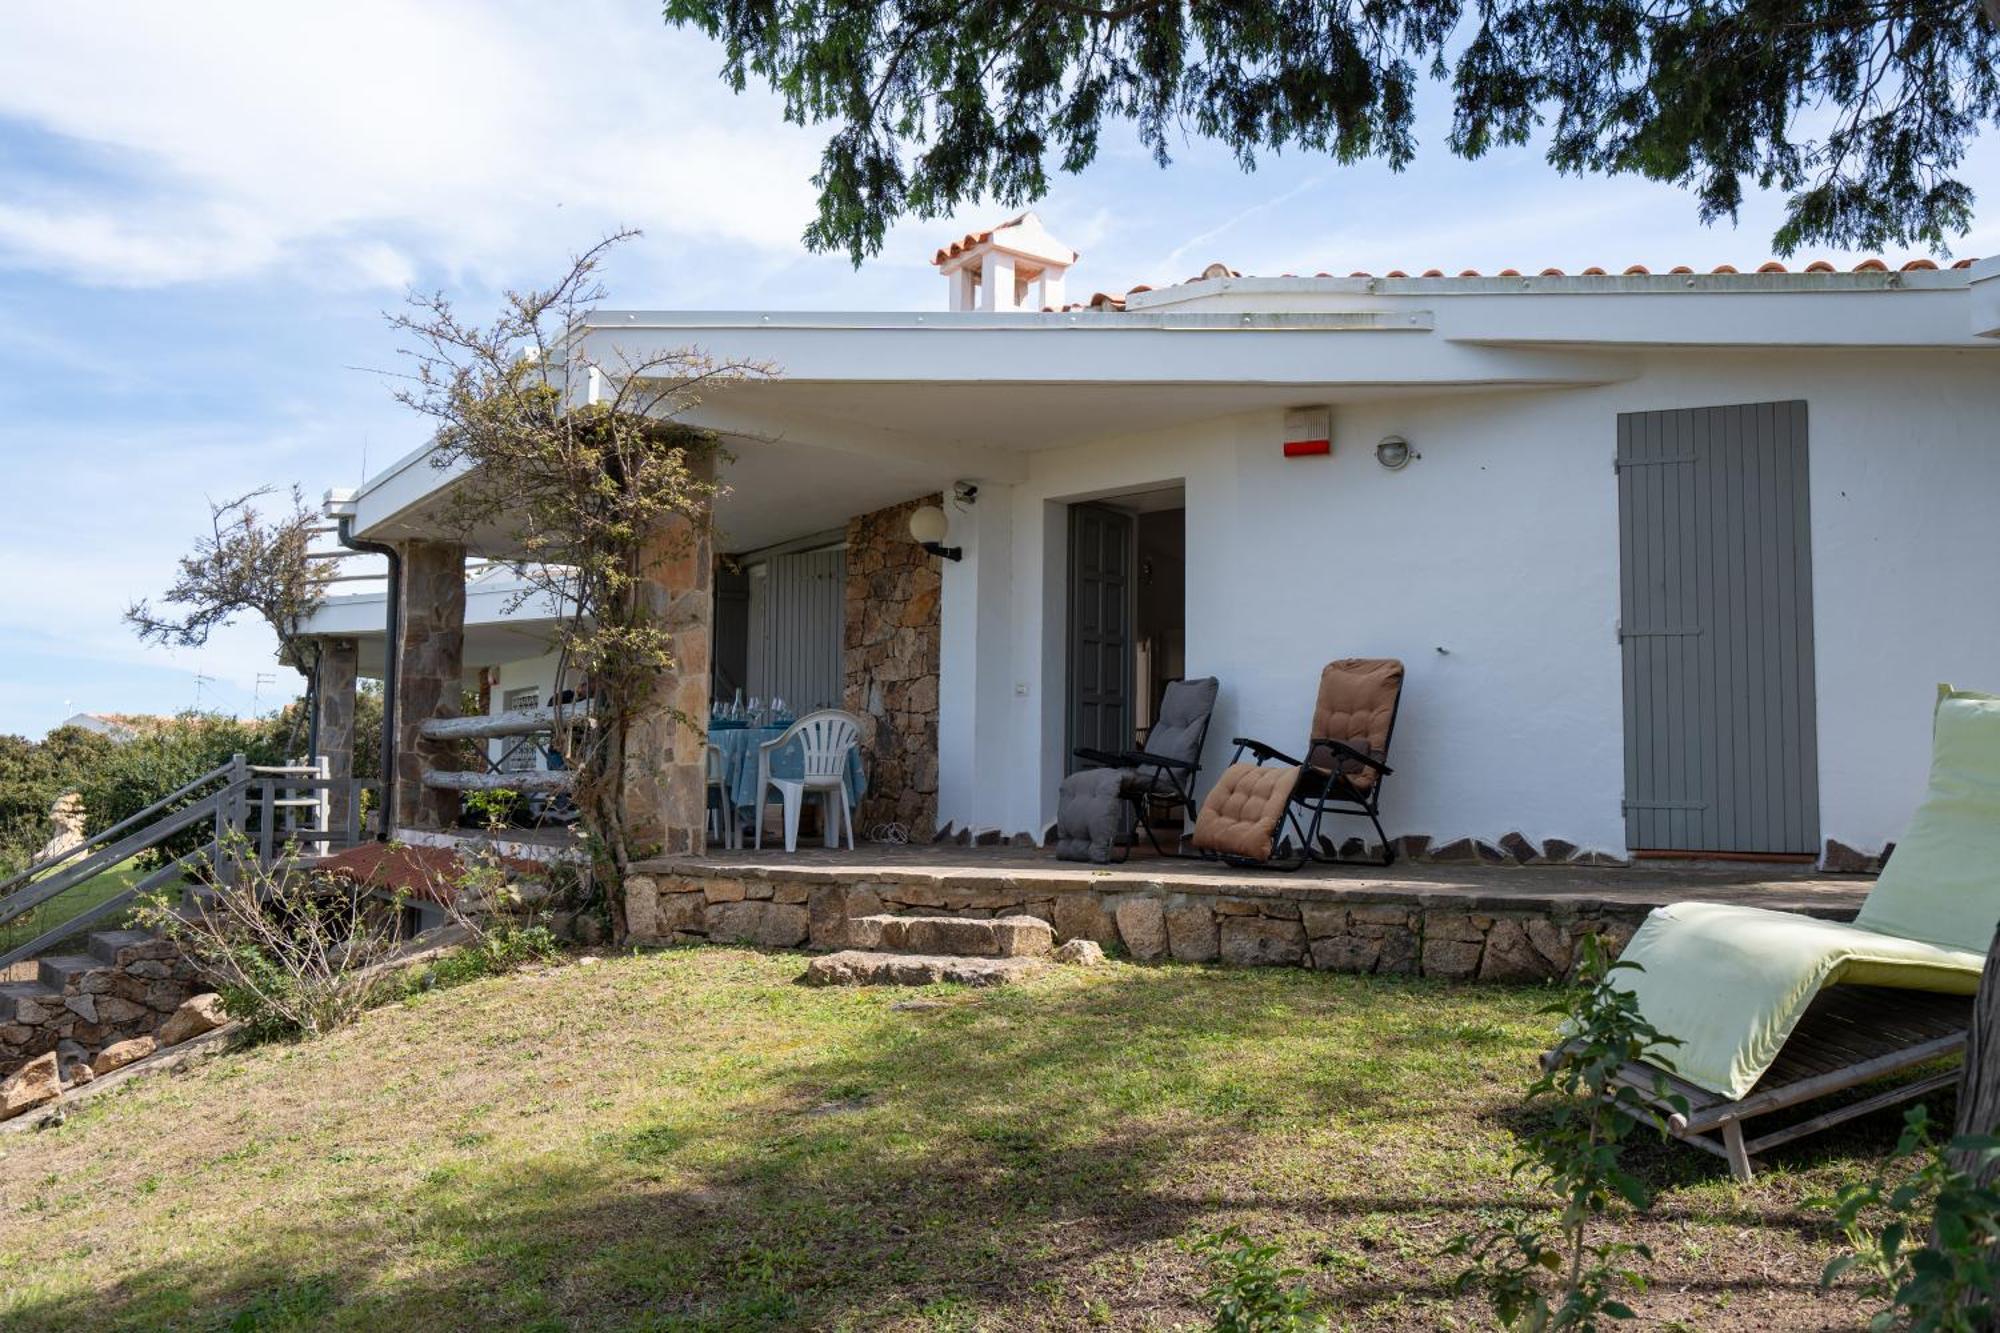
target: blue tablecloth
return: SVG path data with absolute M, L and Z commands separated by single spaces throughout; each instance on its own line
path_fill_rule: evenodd
M 789 728 L 788 724 L 760 727 L 710 728 L 707 738 L 721 751 L 725 786 L 736 808 L 748 812 L 757 805 L 758 751 L 760 746 L 781 736 Z M 772 754 L 771 777 L 798 778 L 803 774 L 803 752 L 799 741 L 795 742 Z M 846 783 L 850 803 L 857 806 L 867 787 L 858 745 L 849 750 Z M 764 800 L 776 800 L 775 790 L 766 790 Z

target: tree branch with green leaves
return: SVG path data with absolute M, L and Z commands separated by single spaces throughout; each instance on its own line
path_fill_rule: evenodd
M 1785 193 L 1785 218 L 1771 242 L 1785 256 L 1808 244 L 1860 250 L 1910 243 L 1940 251 L 1972 225 L 1973 191 L 1954 174 L 1976 134 L 2000 122 L 2000 0 L 1380 0 L 1332 5 L 1295 0 L 1132 0 L 1128 3 L 877 0 L 841 5 L 780 5 L 774 0 L 666 0 L 665 17 L 721 41 L 724 79 L 739 92 L 755 79 L 781 96 L 787 121 L 831 127 L 816 177 L 819 209 L 804 238 L 814 250 L 845 251 L 856 263 L 880 250 L 889 225 L 907 215 L 931 219 L 989 199 L 1020 207 L 1049 193 L 1052 172 L 1079 173 L 1095 159 L 1106 123 L 1128 122 L 1163 167 L 1175 142 L 1197 137 L 1226 145 L 1247 172 L 1263 153 L 1288 149 L 1402 168 L 1415 159 L 1417 92 L 1425 79 L 1448 85 L 1454 119 L 1445 147 L 1467 160 L 1547 134 L 1547 160 L 1565 174 L 1637 175 L 1692 191 L 1704 222 L 1737 217 L 1747 183 Z
M 688 554 L 662 545 L 661 533 L 699 534 L 721 489 L 713 479 L 716 436 L 687 419 L 708 392 L 772 373 L 761 363 L 715 359 L 694 348 L 635 351 L 585 337 L 587 315 L 606 294 L 598 275 L 607 252 L 636 233 L 624 230 L 588 249 L 551 287 L 506 293 L 499 314 L 484 324 L 463 320 L 443 294 L 416 294 L 391 323 L 405 338 L 414 373 L 398 399 L 434 423 L 434 465 L 454 472 L 448 521 L 470 542 L 486 533 L 485 553 L 509 564 L 524 586 L 510 611 L 535 600 L 553 619 L 560 680 L 581 676 L 590 708 L 570 716 L 559 701 L 554 733 L 566 739 L 576 801 L 608 887 L 618 882 L 630 861 L 652 849 L 634 846 L 626 828 L 627 739 L 636 716 L 652 705 L 659 677 L 677 668 L 677 650 L 650 581 L 659 564 Z M 678 719 L 699 729 L 707 719 Z

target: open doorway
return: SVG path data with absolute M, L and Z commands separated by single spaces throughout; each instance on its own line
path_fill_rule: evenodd
M 1065 772 L 1081 766 L 1074 753 L 1082 747 L 1119 751 L 1141 747 L 1152 725 L 1167 685 L 1185 675 L 1185 489 L 1179 482 L 1069 505 L 1068 572 L 1069 613 Z

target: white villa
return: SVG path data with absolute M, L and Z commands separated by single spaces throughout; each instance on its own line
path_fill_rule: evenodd
M 1216 264 L 1187 281 L 1070 303 L 1063 287 L 1077 256 L 1028 213 L 936 254 L 947 291 L 937 310 L 874 312 L 600 310 L 580 332 L 587 355 L 609 367 L 682 346 L 775 364 L 779 378 L 716 393 L 699 411 L 731 452 L 715 517 L 714 564 L 668 588 L 705 690 L 844 707 L 866 719 L 863 831 L 893 822 L 909 835 L 1045 839 L 1076 746 L 1130 747 L 1171 679 L 1214 675 L 1221 683 L 1201 787 L 1222 771 L 1240 734 L 1302 748 L 1321 665 L 1339 657 L 1399 658 L 1408 670 L 1382 795 L 1383 824 L 1407 854 L 1499 855 L 1556 844 L 1621 858 L 1637 853 L 1738 854 L 1864 867 L 1895 837 L 1924 791 L 1935 685 L 2000 689 L 2000 261 L 1723 270 L 1245 275 Z M 353 539 L 394 548 L 400 563 L 397 829 L 448 828 L 455 794 L 425 785 L 423 721 L 458 711 L 460 684 L 495 712 L 540 704 L 557 690 L 544 605 L 513 606 L 507 574 L 466 563 L 509 553 L 446 531 L 443 498 L 454 480 L 418 451 L 328 502 Z M 321 713 L 334 718 L 355 674 L 383 673 L 387 599 L 380 592 L 331 600 L 314 626 L 332 650 Z M 660 783 L 659 844 L 669 852 L 701 850 L 700 785 Z M 698 778 L 702 745 L 663 739 L 661 761 Z M 928 549 L 911 536 L 912 513 L 937 508 L 947 529 Z M 494 763 L 532 769 L 541 755 L 496 738 Z

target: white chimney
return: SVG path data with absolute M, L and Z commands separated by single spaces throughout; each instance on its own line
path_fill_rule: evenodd
M 1028 212 L 937 251 L 933 261 L 948 282 L 948 309 L 955 311 L 1002 311 L 1060 309 L 1065 300 L 1064 276 L 1080 255 L 1048 234 L 1036 214 Z

